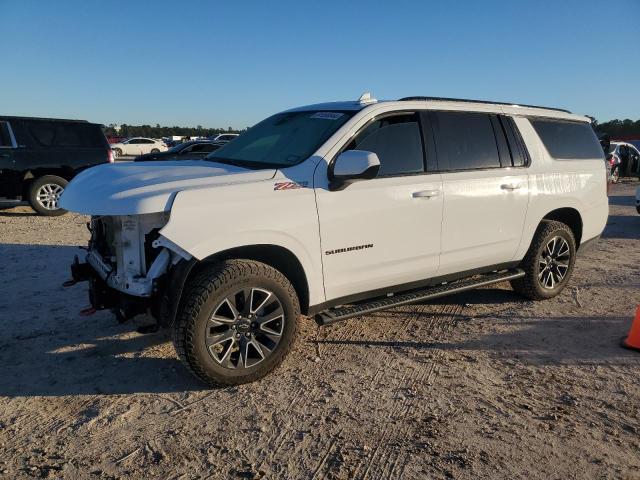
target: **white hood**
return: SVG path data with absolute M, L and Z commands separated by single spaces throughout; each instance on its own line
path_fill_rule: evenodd
M 87 215 L 125 215 L 142 214 L 168 211 L 176 193 L 183 190 L 203 188 L 230 183 L 244 183 L 271 179 L 275 174 L 275 169 L 254 170 L 206 161 L 188 161 L 128 162 L 100 165 L 86 170 L 78 175 L 69 183 L 61 197 L 59 204 L 63 209 Z

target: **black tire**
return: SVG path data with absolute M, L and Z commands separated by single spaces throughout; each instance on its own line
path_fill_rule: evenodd
M 207 267 L 188 280 L 179 312 L 173 327 L 173 343 L 180 360 L 195 376 L 210 386 L 223 385 L 236 385 L 260 379 L 277 367 L 292 348 L 297 328 L 297 320 L 300 313 L 299 301 L 292 285 L 282 273 L 263 263 L 247 260 L 228 260 Z M 268 334 L 279 339 L 275 345 L 270 345 L 272 351 L 264 350 L 262 359 L 256 360 L 255 355 L 258 351 L 254 345 L 258 341 L 261 352 L 268 339 L 264 329 L 267 324 L 269 332 L 279 330 L 279 336 Z M 280 325 L 277 320 L 271 320 L 256 328 L 246 314 L 246 298 L 250 296 L 248 311 L 257 306 L 254 322 L 262 322 L 271 315 L 282 319 Z M 279 303 L 271 313 L 265 313 L 273 304 L 257 305 L 254 296 L 267 295 L 263 292 L 271 293 Z M 237 312 L 241 315 L 238 320 L 230 320 L 235 315 L 228 305 L 232 301 Z M 232 336 L 223 342 L 216 340 L 228 335 Z M 214 313 L 216 319 L 225 318 L 224 323 L 214 320 Z M 237 302 L 244 297 L 244 307 Z M 250 350 L 254 358 L 248 358 Z M 249 295 L 241 292 L 251 290 Z M 283 314 L 278 316 L 279 308 Z
M 116 159 L 118 157 L 121 157 L 123 155 L 123 151 L 119 148 L 114 148 L 113 151 L 115 155 Z
M 59 208 L 57 204 L 59 197 L 66 187 L 69 182 L 63 178 L 52 175 L 45 175 L 32 181 L 28 190 L 28 200 L 30 205 L 38 214 L 46 216 L 57 216 L 65 214 L 66 210 Z
M 153 149 L 152 149 L 150 153 L 159 153 L 160 151 L 159 149 L 155 148 Z
M 618 166 L 617 166 L 615 167 L 614 167 L 611 173 L 611 179 L 612 183 L 618 183 L 620 180 L 620 171 Z
M 544 220 L 539 226 L 535 234 L 531 245 L 520 266 L 527 273 L 524 277 L 511 281 L 513 290 L 526 297 L 533 300 L 540 300 L 555 297 L 565 288 L 573 272 L 575 262 L 576 250 L 575 238 L 572 231 L 566 224 L 556 221 L 548 221 Z M 549 248 L 552 240 L 557 238 L 563 239 L 568 248 L 568 255 L 559 257 L 550 261 Z M 554 249 L 563 248 L 565 244 L 559 240 L 553 244 Z M 559 277 L 564 270 L 564 276 Z M 541 268 L 544 264 L 549 266 Z

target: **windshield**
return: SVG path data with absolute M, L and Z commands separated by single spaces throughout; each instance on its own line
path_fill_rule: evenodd
M 235 164 L 252 168 L 278 168 L 296 165 L 309 157 L 339 128 L 356 112 L 320 111 L 301 111 L 280 113 L 267 118 L 205 158 L 207 160 Z
M 166 151 L 169 153 L 176 153 L 187 147 L 187 146 L 192 144 L 192 142 L 187 142 L 189 143 L 179 143 Z

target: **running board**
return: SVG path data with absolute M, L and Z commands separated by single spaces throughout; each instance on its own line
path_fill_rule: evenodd
M 513 269 L 504 271 L 487 274 L 453 282 L 446 283 L 420 290 L 396 294 L 366 303 L 329 309 L 315 315 L 316 322 L 320 325 L 326 325 L 359 316 L 396 307 L 433 299 L 493 284 L 516 279 L 523 277 L 526 273 L 521 269 Z

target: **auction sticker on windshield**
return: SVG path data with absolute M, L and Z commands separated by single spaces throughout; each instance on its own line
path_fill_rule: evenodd
M 344 115 L 343 113 L 333 112 L 317 112 L 310 116 L 310 118 L 324 119 L 331 120 L 335 120 L 343 116 Z

